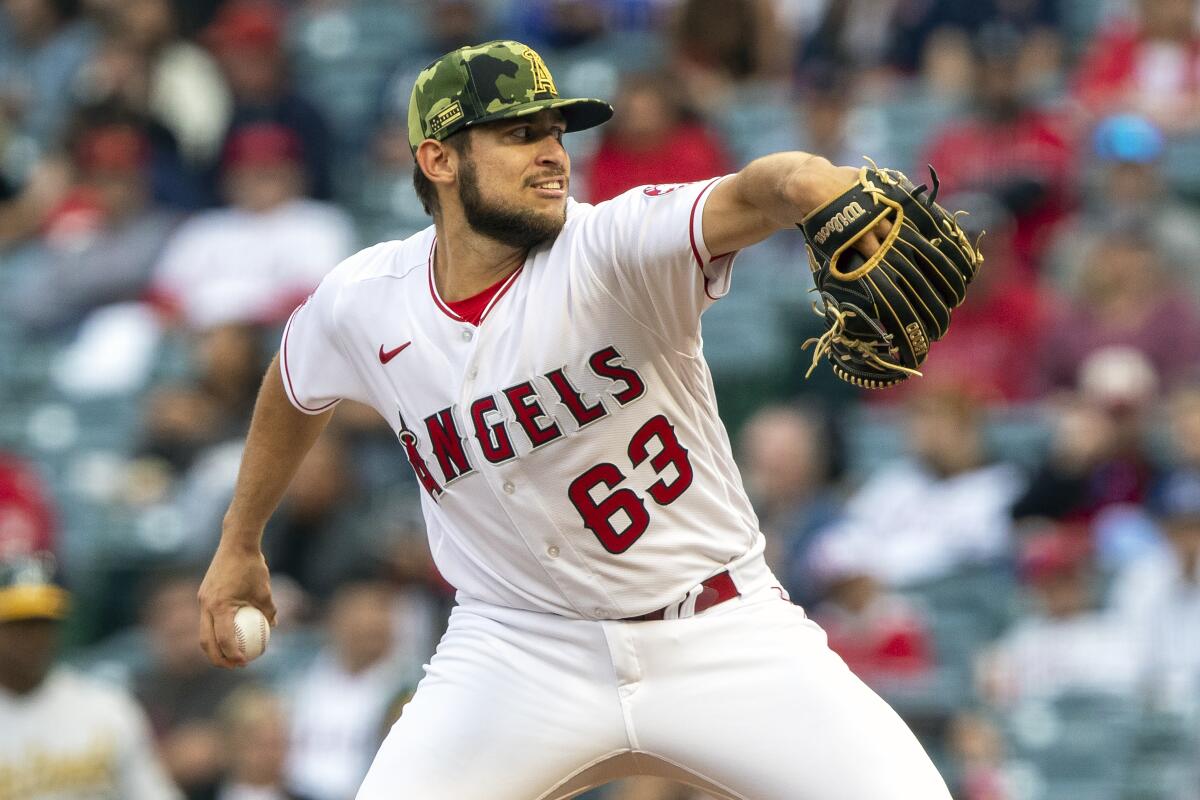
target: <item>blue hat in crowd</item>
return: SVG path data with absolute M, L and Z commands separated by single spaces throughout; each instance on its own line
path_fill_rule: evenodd
M 1093 146 L 1096 154 L 1101 160 L 1141 164 L 1156 161 L 1161 157 L 1165 144 L 1164 136 L 1158 127 L 1143 117 L 1132 114 L 1122 114 L 1108 117 L 1101 121 L 1093 131 Z

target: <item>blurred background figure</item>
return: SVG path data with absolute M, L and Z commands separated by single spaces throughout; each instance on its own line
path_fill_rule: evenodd
M 283 44 L 284 10 L 269 0 L 239 0 L 223 4 L 204 36 L 220 64 L 233 96 L 233 105 L 229 128 L 224 135 L 225 148 L 243 126 L 267 122 L 276 124 L 292 132 L 299 141 L 307 179 L 306 194 L 325 201 L 332 197 L 331 134 L 321 111 L 292 89 Z
M 1096 38 L 1075 74 L 1075 93 L 1093 114 L 1127 111 L 1144 114 L 1157 124 L 1175 132 L 1195 130 L 1200 123 L 1200 94 L 1195 79 L 1200 57 L 1197 47 L 1200 37 L 1195 6 L 1190 0 L 1136 0 L 1129 4 L 1132 13 L 1129 18 L 1116 20 Z
M 143 429 L 139 454 L 144 461 L 154 461 L 149 466 L 166 469 L 176 477 L 182 477 L 208 449 L 243 436 L 245 417 L 252 409 L 262 370 L 268 359 L 263 351 L 260 330 L 251 325 L 229 324 L 214 327 L 199 333 L 192 339 L 194 374 L 190 382 L 174 385 L 162 384 L 148 397 L 142 421 Z
M 1179 470 L 1200 472 L 1200 384 L 1193 381 L 1177 389 L 1169 399 L 1169 429 L 1172 452 L 1172 466 Z
M 144 667 L 135 671 L 130 683 L 135 695 L 146 710 L 159 752 L 170 775 L 189 800 L 211 799 L 228 765 L 228 754 L 217 712 L 222 703 L 244 680 L 240 674 L 210 669 L 196 645 L 195 616 L 199 579 L 187 572 L 162 575 L 151 581 L 144 595 L 142 613 L 147 635 L 147 660 Z
M 827 537 L 815 546 L 813 571 L 824 589 L 825 600 L 815 607 L 811 616 L 828 633 L 829 645 L 858 677 L 878 691 L 885 693 L 905 685 L 929 679 L 935 666 L 935 656 L 929 623 L 918 606 L 900 594 L 887 590 L 873 573 L 868 554 L 854 550 L 860 544 L 847 538 Z
M 1114 610 L 1139 634 L 1139 650 L 1143 658 L 1145 688 L 1155 703 L 1164 707 L 1194 712 L 1200 700 L 1200 640 L 1189 633 L 1200 628 L 1200 473 L 1188 470 L 1170 474 L 1157 489 L 1151 506 L 1163 533 L 1163 547 L 1132 563 L 1116 577 L 1112 593 Z
M 724 107 L 736 101 L 736 95 L 760 81 L 781 74 L 787 65 L 787 47 L 779 38 L 781 28 L 775 24 L 776 4 L 760 0 L 684 0 L 678 9 L 671 69 L 678 81 L 688 104 L 710 117 L 720 114 Z
M 327 643 L 289 692 L 292 701 L 291 747 L 287 769 L 288 785 L 299 794 L 313 800 L 343 800 L 354 796 L 384 733 L 382 721 L 390 703 L 412 677 L 403 667 L 403 655 L 395 651 L 394 591 L 389 584 L 373 579 L 357 579 L 344 582 L 330 601 L 324 627 Z
M 1103 348 L 1128 347 L 1147 357 L 1158 378 L 1170 386 L 1200 366 L 1200 320 L 1194 300 L 1164 266 L 1159 243 L 1136 226 L 1109 229 L 1089 249 L 1086 269 L 1078 273 L 1078 282 L 1067 291 L 1066 302 L 1051 322 L 1046 341 L 1052 345 L 1040 349 L 1037 365 L 1047 389 L 1069 388 L 1087 358 Z
M 1040 107 L 1028 86 L 1021 85 L 1020 61 L 1022 42 L 1018 29 L 997 23 L 981 28 L 972 42 L 974 86 L 969 113 L 934 132 L 918 163 L 935 165 L 945 192 L 984 191 L 998 199 L 1016 219 L 1013 247 L 1020 266 L 1035 267 L 1052 231 L 1070 209 L 1076 172 L 1075 145 L 1062 115 Z
M 40 552 L 53 552 L 56 544 L 56 524 L 54 506 L 43 481 L 32 464 L 14 454 L 0 450 L 0 559 L 14 558 Z
M 533 0 L 515 9 L 512 16 L 521 41 L 526 41 L 535 48 L 545 48 L 552 51 L 567 52 L 575 48 L 584 47 L 603 36 L 606 30 L 608 19 L 604 3 L 593 0 Z
M 614 108 L 618 109 L 613 126 L 606 130 L 586 176 L 590 203 L 607 200 L 643 183 L 645 175 L 654 174 L 659 183 L 685 183 L 725 174 L 731 171 L 731 163 L 716 135 L 697 120 L 687 120 L 676 92 L 665 75 L 635 75 L 626 79 L 614 101 Z
M 0 557 L 0 796 L 36 800 L 82 800 L 94 798 L 119 798 L 131 800 L 176 800 L 180 796 L 164 771 L 155 752 L 144 713 L 126 692 L 79 675 L 67 668 L 54 667 L 60 621 L 68 615 L 70 599 L 66 591 L 51 581 L 53 558 L 44 552 L 18 557 Z
M 59 144 L 76 98 L 73 83 L 96 46 L 96 29 L 92 21 L 79 15 L 81 4 L 75 0 L 5 0 L 0 6 L 4 24 L 0 32 L 0 121 L 4 129 L 16 133 L 0 151 L 10 175 L 19 181 L 24 178 L 39 156 L 46 154 Z
M 132 109 L 143 111 L 169 130 L 186 163 L 198 170 L 206 169 L 218 155 L 222 136 L 231 114 L 232 98 L 218 66 L 210 54 L 194 42 L 180 37 L 175 7 L 171 0 L 108 0 L 100 5 L 106 36 L 106 57 L 97 61 L 91 79 L 98 98 L 117 98 Z
M 1127 348 L 1112 348 L 1096 351 L 1079 370 L 1079 393 L 1064 395 L 1055 417 L 1055 429 L 1048 453 L 1012 509 L 1015 518 L 1041 517 L 1069 522 L 1091 523 L 1109 509 L 1138 506 L 1146 501 L 1159 468 L 1148 444 L 1147 423 L 1159 381 L 1147 357 L 1139 351 Z
M 288 751 L 288 720 L 282 700 L 268 690 L 245 688 L 234 692 L 221 704 L 220 717 L 226 746 L 228 769 L 217 790 L 214 800 L 308 800 L 287 790 L 285 784 L 285 768 Z
M 158 302 L 185 326 L 201 328 L 224 323 L 277 323 L 286 318 L 295 306 L 315 288 L 324 274 L 352 252 L 355 240 L 351 224 L 344 212 L 333 206 L 304 198 L 307 177 L 303 165 L 302 141 L 290 130 L 273 122 L 243 126 L 228 140 L 222 158 L 222 188 L 231 206 L 203 213 L 186 222 L 171 239 L 155 272 L 152 289 Z
M 362 540 L 369 535 L 360 530 L 362 523 L 350 513 L 352 498 L 357 492 L 351 456 L 341 436 L 330 434 L 321 439 L 302 462 L 264 539 L 264 548 L 273 566 L 272 573 L 290 582 L 317 608 L 324 606 L 342 584 L 365 565 L 364 550 L 370 547 Z
M 964 800 L 1005 800 L 1012 796 L 1012 782 L 1006 776 L 1007 761 L 1004 735 L 999 726 L 993 719 L 982 713 L 968 711 L 956 716 L 951 722 L 947 735 L 949 762 L 944 772 L 954 797 Z
M 825 422 L 814 411 L 785 406 L 769 406 L 761 409 L 752 416 L 741 433 L 741 457 L 743 474 L 762 529 L 767 536 L 768 561 L 795 602 L 806 607 L 820 596 L 817 577 L 809 570 L 809 555 L 818 533 L 838 517 L 841 499 L 834 494 L 832 482 L 840 459 L 837 443 L 830 440 Z
M 1009 464 L 992 462 L 986 450 L 980 402 L 964 386 L 927 384 L 911 396 L 905 408 L 909 457 L 881 467 L 846 501 L 844 517 L 824 533 L 863 554 L 865 567 L 887 586 L 902 586 L 944 575 L 962 567 L 1002 559 L 1010 548 L 1009 509 L 1023 487 L 1023 477 Z
M 1117 114 L 1101 120 L 1091 132 L 1090 157 L 1083 177 L 1089 190 L 1084 193 L 1082 206 L 1057 231 L 1047 259 L 1047 276 L 1059 290 L 1069 293 L 1082 284 L 1084 273 L 1104 250 L 1102 244 L 1109 232 L 1136 229 L 1147 233 L 1160 252 L 1167 280 L 1188 291 L 1191 297 L 1200 297 L 1200 266 L 1194 256 L 1200 246 L 1200 212 L 1173 192 L 1168 184 L 1166 159 L 1169 143 L 1164 131 L 1146 118 L 1132 114 Z
M 880 146 L 878 141 L 871 141 L 871 133 L 860 129 L 856 123 L 862 118 L 861 109 L 857 104 L 857 94 L 849 75 L 832 69 L 808 74 L 811 80 L 797 88 L 795 114 L 799 147 L 807 152 L 820 153 L 836 163 L 855 164 L 860 159 L 862 150 Z
M 981 661 L 979 677 L 982 695 L 1001 708 L 1032 700 L 1048 700 L 1072 692 L 1106 693 L 1131 698 L 1136 688 L 1141 654 L 1123 645 L 1130 633 L 1115 616 L 1101 610 L 1096 572 L 1086 529 L 1052 526 L 1029 537 L 1022 543 L 1018 561 L 1018 572 L 1031 601 L 1033 613 L 1010 628 Z
M 6 306 L 31 332 L 59 332 L 78 323 L 87 312 L 106 304 L 140 299 L 147 289 L 151 273 L 180 217 L 175 213 L 153 205 L 151 194 L 151 145 L 148 137 L 130 118 L 86 124 L 75 136 L 73 151 L 77 181 L 43 223 L 44 247 L 39 248 L 36 271 L 27 285 L 7 299 Z

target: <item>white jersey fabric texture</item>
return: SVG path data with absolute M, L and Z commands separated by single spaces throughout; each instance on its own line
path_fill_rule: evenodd
M 132 698 L 120 690 L 86 678 L 64 669 L 56 669 L 31 694 L 18 696 L 0 688 L 0 800 L 176 800 L 182 797 L 166 774 L 159 761 L 144 714 Z
M 568 201 L 566 225 L 553 241 L 537 248 L 499 290 L 477 327 L 461 318 L 438 296 L 433 276 L 436 229 L 365 249 L 337 266 L 291 318 L 284 332 L 280 364 L 291 403 L 307 413 L 319 413 L 345 397 L 371 405 L 391 424 L 423 484 L 422 500 L 432 552 L 439 569 L 464 597 L 511 608 L 589 619 L 623 619 L 663 608 L 730 564 L 761 560 L 764 541 L 733 458 L 727 434 L 718 416 L 712 380 L 702 354 L 700 314 L 729 290 L 734 254 L 712 254 L 702 239 L 702 209 L 718 179 L 690 184 L 639 187 L 597 206 Z

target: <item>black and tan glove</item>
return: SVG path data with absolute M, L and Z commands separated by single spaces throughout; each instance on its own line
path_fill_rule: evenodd
M 816 289 L 822 298 L 818 312 L 829 326 L 823 335 L 806 341 L 803 346 L 816 345 L 809 375 L 823 357 L 828 357 L 838 377 L 862 388 L 884 388 L 916 375 L 932 343 L 947 333 L 951 310 L 962 302 L 983 258 L 958 224 L 955 217 L 936 203 L 938 180 L 931 167 L 932 192 L 925 186 L 916 187 L 899 171 L 877 167 L 873 162 L 861 169 L 856 185 L 809 214 L 799 225 L 805 237 Z M 856 243 L 885 220 L 892 225 L 877 251 L 867 259 L 855 247 Z

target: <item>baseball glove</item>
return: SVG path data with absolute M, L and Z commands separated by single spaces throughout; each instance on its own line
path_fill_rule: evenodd
M 899 171 L 880 168 L 868 159 L 853 187 L 806 216 L 798 226 L 803 232 L 821 308 L 813 307 L 827 322 L 826 332 L 801 346 L 816 345 L 808 376 L 823 357 L 828 357 L 837 377 L 863 388 L 883 388 L 921 374 L 917 369 L 927 356 L 931 343 L 941 338 L 949 327 L 951 310 L 963 301 L 967 287 L 984 259 L 956 221 L 960 212 L 951 214 L 937 204 L 938 178 L 930 167 L 932 188 L 916 187 Z M 879 249 L 867 259 L 853 245 L 885 219 L 892 224 Z

